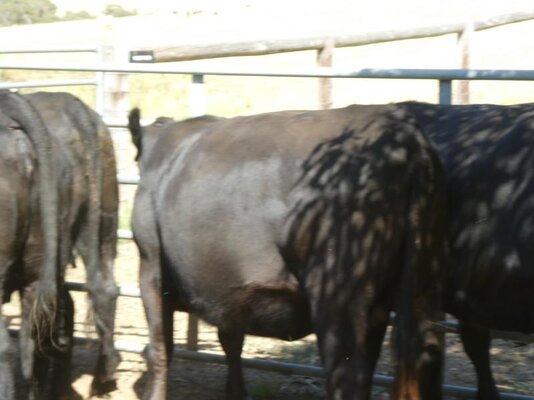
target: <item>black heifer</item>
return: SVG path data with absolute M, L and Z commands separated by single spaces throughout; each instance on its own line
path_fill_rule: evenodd
M 415 117 L 435 146 L 446 170 L 451 208 L 450 217 L 450 237 L 452 260 L 447 282 L 446 309 L 460 319 L 461 335 L 465 349 L 474 364 L 478 378 L 478 400 L 495 400 L 499 397 L 490 369 L 489 349 L 490 343 L 489 329 L 508 330 L 534 334 L 534 104 L 507 106 L 488 105 L 442 106 L 417 103 L 408 103 L 404 105 Z
M 284 112 L 223 120 L 208 116 L 176 123 L 162 118 L 144 130 L 140 127 L 138 109 L 130 114 L 130 129 L 140 152 L 140 181 L 133 213 L 133 231 L 141 256 L 140 285 L 149 327 L 148 367 L 149 377 L 144 399 L 165 399 L 167 370 L 172 354 L 173 310 L 192 311 L 216 327 L 229 364 L 226 399 L 245 399 L 240 356 L 245 333 L 292 340 L 316 330 L 326 373 L 329 399 L 369 399 L 371 379 L 391 310 L 397 310 L 399 362 L 394 398 L 411 399 L 440 399 L 441 343 L 426 319 L 435 319 L 440 306 L 442 240 L 441 169 L 428 144 L 411 119 L 396 106 L 386 106 L 355 106 L 330 111 Z
M 79 253 L 82 257 L 86 268 L 87 286 L 94 315 L 97 332 L 101 340 L 94 378 L 91 388 L 91 394 L 101 394 L 113 390 L 116 386 L 114 373 L 119 359 L 113 344 L 114 320 L 118 290 L 113 277 L 113 263 L 116 253 L 118 210 L 118 189 L 114 151 L 110 133 L 98 114 L 73 95 L 66 93 L 55 93 L 39 92 L 25 95 L 30 102 L 39 112 L 55 143 L 54 154 L 60 189 L 59 200 L 61 205 L 60 222 L 61 235 L 60 264 L 63 269 Z M 70 380 L 70 372 L 67 360 L 63 364 L 64 371 L 58 379 Z M 67 315 L 71 318 L 72 304 Z
M 39 116 L 27 101 L 17 94 L 3 91 L 0 94 L 0 245 L 0 296 L 3 303 L 8 301 L 14 291 L 19 291 L 22 302 L 22 319 L 20 331 L 20 343 L 22 372 L 28 387 L 33 387 L 34 349 L 46 344 L 55 325 L 58 307 L 58 293 L 61 289 L 57 255 L 58 241 L 58 187 L 50 156 L 52 149 L 51 139 Z M 15 400 L 13 365 L 10 341 L 4 319 L 0 317 L 0 399 Z M 36 343 L 32 334 L 43 340 Z
M 25 97 L 5 91 L 0 93 L 0 103 L 2 134 L 1 220 L 0 270 L 2 299 L 6 303 L 14 291 L 20 291 L 22 302 L 22 315 L 20 342 L 23 375 L 27 382 L 31 398 L 69 399 L 79 397 L 71 387 L 71 356 L 73 325 L 73 302 L 63 284 L 66 265 L 73 260 L 76 251 L 82 255 L 86 264 L 88 287 L 95 312 L 97 329 L 102 340 L 92 390 L 95 395 L 111 390 L 115 384 L 114 373 L 118 360 L 113 344 L 113 322 L 117 291 L 112 274 L 112 263 L 115 255 L 118 197 L 114 154 L 109 132 L 98 116 L 78 99 L 66 93 L 36 93 Z M 1 341 L 0 358 L 0 392 L 2 399 L 12 399 L 14 395 L 13 380 L 7 355 L 9 344 L 7 339 Z M 2 320 L 1 335 L 8 334 Z M 34 146 L 29 146 L 26 133 Z

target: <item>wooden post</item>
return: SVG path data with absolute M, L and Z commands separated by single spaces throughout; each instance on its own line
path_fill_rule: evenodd
M 193 314 L 188 314 L 188 321 L 187 338 L 186 349 L 193 351 L 198 351 L 198 317 Z
M 107 96 L 109 100 L 107 110 L 106 109 L 107 115 L 117 118 L 126 118 L 129 111 L 129 102 L 128 98 L 129 90 L 129 74 L 119 73 L 115 73 L 113 74 L 107 74 L 106 87 Z M 118 63 L 122 63 L 127 61 L 128 53 L 125 49 L 118 46 L 119 45 L 114 45 L 113 52 L 113 62 Z
M 179 31 L 162 32 L 176 38 L 176 44 L 167 44 L 162 47 L 147 47 L 132 49 L 131 58 L 138 61 L 160 63 L 158 62 L 186 61 L 224 57 L 273 54 L 293 51 L 316 50 L 322 49 L 325 45 L 323 36 L 301 36 L 275 40 L 263 37 L 263 33 L 257 32 L 249 32 L 253 36 L 257 36 L 246 40 L 230 40 L 224 37 L 217 41 L 199 41 L 191 44 L 187 35 L 180 35 Z M 375 32 L 352 32 L 348 31 L 336 38 L 335 46 L 338 48 L 343 47 L 349 47 L 411 39 L 425 38 L 450 34 L 456 34 L 464 29 L 465 21 L 431 26 L 424 26 Z M 532 20 L 534 16 L 534 11 L 530 10 L 497 16 L 483 20 L 473 21 L 472 26 L 475 31 L 483 30 L 512 23 Z
M 102 116 L 104 116 L 106 105 L 106 96 L 105 92 L 106 78 L 106 74 L 103 72 L 97 72 L 96 75 L 97 84 L 96 89 L 96 111 Z M 109 58 L 108 52 L 112 51 L 110 46 L 106 45 L 99 45 L 98 52 L 99 62 L 106 62 Z
M 97 110 L 103 116 L 117 118 L 126 118 L 128 114 L 129 110 L 128 91 L 129 93 L 128 74 L 120 73 L 98 73 L 97 106 Z M 99 50 L 100 58 L 103 63 L 122 63 L 127 61 L 129 52 L 123 47 L 119 46 L 115 40 L 112 22 L 107 20 L 103 29 L 105 30 L 105 39 Z
M 126 118 L 129 110 L 128 94 L 129 90 L 128 79 L 128 74 L 114 73 L 99 73 L 99 84 L 101 87 L 97 96 L 97 109 L 102 116 L 117 118 Z M 117 49 L 112 46 L 101 46 L 101 57 L 103 62 L 109 63 L 123 61 L 117 59 Z
M 465 26 L 462 32 L 458 34 L 458 46 L 460 57 L 460 64 L 461 68 L 466 69 L 470 69 L 470 43 L 472 35 L 474 31 L 473 24 L 470 23 Z M 458 81 L 458 93 L 456 101 L 459 104 L 469 104 L 470 100 L 470 81 L 466 80 Z
M 320 105 L 322 109 L 328 109 L 332 107 L 332 78 L 319 78 L 319 97 Z M 329 39 L 324 42 L 324 47 L 318 50 L 317 63 L 319 67 L 332 67 L 333 63 L 333 51 L 335 47 L 335 43 L 333 39 Z

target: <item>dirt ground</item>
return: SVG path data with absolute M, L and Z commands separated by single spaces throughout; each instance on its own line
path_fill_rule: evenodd
M 224 365 L 174 359 L 171 368 L 169 382 L 169 399 L 182 400 L 223 400 L 226 369 Z M 288 400 L 311 400 L 324 398 L 323 382 L 321 378 L 300 376 L 246 369 L 245 374 L 248 390 L 253 400 Z M 534 395 L 534 344 L 519 346 L 514 343 L 495 340 L 492 352 L 494 374 L 501 390 Z M 318 365 L 318 360 L 314 337 L 310 336 L 291 343 L 262 338 L 247 337 L 243 354 L 246 358 L 258 358 Z M 146 324 L 140 299 L 120 297 L 116 321 L 116 341 L 143 344 L 147 343 Z M 121 351 L 122 360 L 118 369 L 118 389 L 106 398 L 113 400 L 132 400 L 141 398 L 146 368 L 142 355 Z M 473 368 L 465 356 L 456 335 L 447 334 L 447 357 L 445 369 L 445 383 L 472 387 L 476 384 Z M 76 345 L 74 353 L 73 366 L 74 386 L 79 393 L 87 398 L 96 351 L 89 345 Z M 122 286 L 137 286 L 137 251 L 132 241 L 121 241 L 116 266 L 116 277 Z M 95 337 L 91 322 L 87 319 L 87 311 L 84 292 L 73 292 L 76 308 L 75 335 Z M 214 328 L 200 322 L 199 329 L 199 350 L 213 353 L 222 354 Z M 178 348 L 184 347 L 186 339 L 187 316 L 182 313 L 175 313 L 175 342 Z M 4 313 L 8 319 L 11 327 L 16 328 L 19 322 L 17 300 L 13 299 L 12 303 L 4 306 Z M 391 375 L 389 359 L 389 348 L 386 343 L 376 373 Z M 69 271 L 69 281 L 83 281 L 83 267 Z M 386 388 L 375 386 L 372 399 L 389 399 Z

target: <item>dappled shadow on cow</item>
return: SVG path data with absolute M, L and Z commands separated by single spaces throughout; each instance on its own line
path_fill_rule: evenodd
M 311 302 L 313 320 L 322 359 L 327 375 L 327 391 L 330 399 L 365 399 L 369 397 L 373 373 L 391 311 L 395 310 L 398 316 L 396 329 L 397 359 L 396 378 L 393 397 L 405 399 L 441 399 L 441 379 L 442 345 L 430 321 L 439 318 L 441 285 L 444 258 L 443 237 L 445 230 L 443 199 L 443 178 L 439 162 L 415 125 L 409 119 L 393 117 L 388 122 L 372 122 L 359 131 L 347 130 L 339 137 L 319 145 L 303 166 L 303 174 L 293 190 L 292 203 L 293 207 L 286 223 L 287 237 L 283 250 L 291 270 L 299 277 Z
M 447 177 L 450 207 L 450 227 L 451 259 L 446 288 L 446 310 L 459 318 L 461 338 L 465 349 L 476 369 L 478 384 L 478 399 L 497 400 L 499 396 L 490 368 L 490 329 L 534 333 L 534 262 L 534 201 L 534 180 L 532 174 L 534 170 L 534 104 L 523 104 L 507 106 L 491 105 L 442 106 L 419 103 L 405 103 L 406 107 L 414 116 L 434 145 L 443 163 Z

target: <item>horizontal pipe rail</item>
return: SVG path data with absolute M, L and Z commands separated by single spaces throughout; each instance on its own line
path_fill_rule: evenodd
M 84 79 L 82 80 L 70 80 L 66 81 L 52 80 L 41 81 L 25 82 L 0 82 L 0 89 L 13 89 L 28 88 L 51 87 L 78 86 L 95 85 L 99 83 L 94 79 Z
M 262 359 L 243 358 L 242 361 L 244 367 L 258 370 L 276 372 L 284 374 L 294 374 L 315 377 L 324 377 L 324 369 L 319 366 L 308 365 L 286 362 Z M 205 362 L 226 365 L 226 359 L 224 355 L 205 352 L 200 352 L 181 349 L 174 349 L 173 356 L 179 359 L 197 362 Z M 447 384 L 441 385 L 445 394 L 454 396 L 460 398 L 474 398 L 476 395 L 476 389 Z M 144 352 L 146 345 L 141 343 L 133 343 L 119 340 L 115 342 L 114 348 L 120 351 L 141 354 Z M 378 374 L 373 375 L 373 384 L 382 387 L 388 387 L 393 383 L 394 378 L 386 375 Z M 500 392 L 500 395 L 503 400 L 534 400 L 533 396 L 511 393 Z M 74 339 L 74 344 L 84 345 L 98 343 L 97 339 L 76 336 Z M 18 334 L 18 330 L 10 329 L 10 335 L 15 338 Z
M 242 361 L 244 367 L 266 371 L 272 371 L 287 374 L 295 374 L 316 377 L 324 377 L 324 371 L 323 367 L 292 363 L 269 360 L 243 358 Z M 178 349 L 174 351 L 174 357 L 190 361 L 194 361 L 207 362 L 219 364 L 226 364 L 226 358 L 222 355 L 204 352 L 198 352 Z M 475 389 L 453 385 L 445 384 L 442 387 L 445 394 L 461 398 L 473 398 L 477 395 Z M 394 378 L 386 375 L 376 374 L 373 377 L 373 384 L 383 387 L 389 387 L 393 382 Z M 525 395 L 510 393 L 500 393 L 502 399 L 511 400 L 534 400 L 534 397 Z
M 122 184 L 135 185 L 139 184 L 139 177 L 138 175 L 126 174 L 119 174 L 117 175 L 118 183 Z
M 508 341 L 520 342 L 525 344 L 534 343 L 534 334 L 525 334 L 520 332 L 516 332 L 497 330 L 491 330 L 491 339 L 500 339 Z M 457 322 L 451 321 L 441 321 L 437 324 L 444 333 L 458 333 L 459 326 Z
M 131 230 L 125 229 L 118 229 L 117 234 L 119 239 L 133 239 L 133 233 Z
M 63 48 L 59 47 L 57 48 L 28 48 L 24 49 L 18 48 L 14 49 L 0 48 L 0 54 L 17 54 L 48 53 L 86 53 L 91 52 L 95 53 L 99 52 L 99 47 L 72 48 L 64 47 Z
M 110 117 L 103 117 L 103 119 L 107 126 L 111 128 L 120 128 L 124 129 L 128 128 L 128 122 L 126 118 Z M 142 126 L 148 125 L 154 122 L 154 119 L 146 118 L 141 118 L 140 122 Z
M 322 367 L 316 366 L 261 359 L 242 358 L 242 362 L 244 367 L 258 370 L 276 372 L 284 374 L 294 374 L 315 377 L 324 377 L 324 371 Z M 225 356 L 213 353 L 192 351 L 180 349 L 174 349 L 173 357 L 189 361 L 204 362 L 227 365 Z M 442 385 L 444 394 L 451 395 L 460 398 L 474 398 L 476 391 L 475 389 L 447 384 Z M 119 340 L 115 342 L 115 348 L 120 351 L 141 354 L 144 352 L 146 345 L 141 343 L 133 343 Z M 373 384 L 383 387 L 389 387 L 393 382 L 394 378 L 386 375 L 376 374 L 373 377 Z M 500 392 L 502 400 L 534 400 L 533 396 L 511 393 Z M 97 339 L 82 337 L 74 337 L 74 343 L 84 345 L 95 343 Z M 18 330 L 10 329 L 10 335 L 15 338 L 18 334 Z
M 183 67 L 158 64 L 131 64 L 127 63 L 119 64 L 100 63 L 83 65 L 79 63 L 32 63 L 0 62 L 0 69 L 25 70 L 44 70 L 115 73 L 147 73 L 170 74 L 208 75 L 281 77 L 336 78 L 396 79 L 420 79 L 443 80 L 510 80 L 515 81 L 534 80 L 534 70 L 468 69 L 375 69 L 371 68 L 357 69 L 352 69 L 328 67 L 298 68 L 261 68 L 253 69 L 226 68 L 218 67 L 217 69 L 197 67 Z
M 119 286 L 119 296 L 141 298 L 140 288 L 133 286 Z M 81 292 L 87 292 L 87 287 L 85 283 L 77 282 L 66 282 L 66 286 L 69 290 Z

